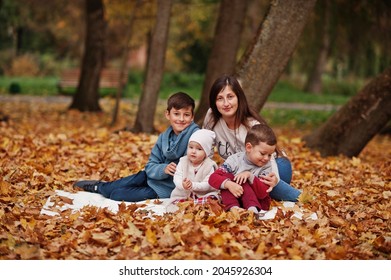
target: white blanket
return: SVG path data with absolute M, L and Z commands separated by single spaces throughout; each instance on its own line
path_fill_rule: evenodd
M 81 191 L 82 192 L 73 193 L 57 190 L 53 196 L 49 197 L 41 210 L 41 214 L 52 216 L 59 215 L 59 213 L 68 209 L 72 209 L 74 211 L 78 211 L 85 206 L 95 206 L 99 208 L 106 208 L 115 214 L 118 210 L 118 207 L 121 202 L 108 199 L 99 194 Z M 147 205 L 139 208 L 141 210 L 146 210 L 152 214 L 160 216 L 167 212 L 168 212 L 167 207 L 169 204 L 169 199 L 158 199 L 163 203 L 157 204 L 152 201 L 153 200 L 137 202 L 138 205 Z M 300 219 L 306 218 L 316 220 L 317 218 L 316 212 L 304 215 L 305 211 L 292 202 L 283 202 L 282 211 L 290 210 L 294 211 L 293 217 Z M 272 207 L 272 209 L 268 211 L 263 211 L 264 216 L 259 219 L 265 220 L 273 219 L 278 211 L 277 207 Z M 125 202 L 126 205 L 132 204 L 132 202 Z M 57 203 L 60 199 L 61 203 Z

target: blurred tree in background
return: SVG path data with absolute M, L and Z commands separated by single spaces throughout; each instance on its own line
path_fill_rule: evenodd
M 316 61 L 323 41 L 320 37 L 324 26 L 326 1 L 329 6 L 329 20 L 327 32 L 329 39 L 329 49 L 323 77 L 351 78 L 355 77 L 366 78 L 371 77 L 385 70 L 391 61 L 390 31 L 391 25 L 391 3 L 385 0 L 375 1 L 333 0 L 327 1 L 319 0 L 306 26 L 301 39 L 285 72 L 290 75 L 304 86 Z M 42 0 L 1 0 L 0 5 L 0 72 L 4 75 L 19 75 L 12 70 L 13 60 L 19 60 L 21 56 L 28 56 L 29 59 L 24 58 L 24 64 L 35 63 L 39 73 L 33 71 L 32 75 L 56 75 L 62 68 L 79 66 L 83 52 L 83 39 L 85 35 L 83 8 L 84 0 L 67 1 L 63 0 L 46 1 Z M 211 48 L 220 4 L 220 0 L 190 0 L 182 1 L 176 0 L 173 4 L 171 16 L 171 27 L 168 44 L 166 70 L 174 72 L 182 71 L 204 73 Z M 129 10 L 134 6 L 135 0 L 104 0 L 106 22 L 108 23 L 105 60 L 106 64 L 117 64 L 121 54 Z M 131 40 L 132 51 L 146 52 L 148 36 L 152 29 L 154 21 L 154 0 L 145 0 L 137 15 L 135 24 L 136 28 Z M 234 38 L 240 42 L 237 58 L 239 58 L 253 37 L 269 6 L 269 1 L 249 0 L 241 38 Z
M 101 111 L 99 103 L 99 92 L 100 74 L 103 68 L 105 50 L 106 30 L 106 23 L 104 15 L 104 8 L 102 0 L 85 0 L 86 28 L 86 37 L 84 41 L 84 50 L 82 62 L 80 66 L 80 77 L 75 95 L 74 95 L 70 109 L 76 109 L 82 111 Z
M 306 26 L 301 39 L 293 57 L 291 63 L 290 73 L 301 73 L 302 83 L 312 83 L 306 78 L 311 78 L 322 51 L 327 51 L 327 58 L 322 72 L 323 78 L 334 78 L 338 80 L 346 79 L 369 78 L 381 73 L 391 64 L 391 2 L 386 0 L 374 1 L 335 0 L 329 1 L 321 0 L 316 3 L 315 10 Z

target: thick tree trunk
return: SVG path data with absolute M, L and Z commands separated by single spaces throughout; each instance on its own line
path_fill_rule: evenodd
M 237 60 L 237 53 L 240 43 L 240 39 L 243 27 L 244 20 L 248 4 L 248 0 L 221 0 L 220 9 L 214 37 L 212 49 L 208 59 L 207 68 L 200 101 L 195 114 L 195 122 L 201 123 L 209 107 L 209 91 L 214 81 L 223 74 L 233 74 Z
M 256 111 L 260 111 L 266 101 L 274 86 L 283 72 L 296 46 L 305 25 L 310 14 L 313 10 L 316 0 L 297 0 L 293 1 L 287 0 L 285 1 L 271 1 L 271 5 L 266 17 L 259 27 L 254 43 L 249 47 L 238 65 L 237 72 L 245 92 L 253 107 Z
M 303 138 L 309 148 L 319 151 L 322 156 L 330 156 L 342 154 L 349 157 L 358 156 L 367 143 L 384 127 L 391 118 L 391 67 L 375 78 L 366 86 L 344 106 L 337 112 L 324 124 L 311 134 Z
M 324 13 L 320 31 L 320 37 L 321 43 L 316 60 L 308 76 L 308 79 L 304 90 L 311 93 L 320 94 L 322 90 L 322 76 L 326 65 L 330 47 L 330 31 L 331 9 L 329 1 L 324 1 L 319 3 L 323 4 L 322 9 Z
M 133 127 L 132 131 L 137 132 L 142 132 L 151 133 L 155 132 L 154 121 L 159 91 L 164 72 L 165 56 L 167 45 L 169 29 L 170 15 L 172 3 L 172 0 L 157 0 L 157 17 L 155 27 L 152 36 L 151 46 L 149 56 L 147 63 L 147 69 L 144 88 L 140 100 L 137 114 L 134 127 Z
M 82 111 L 101 111 L 99 103 L 99 87 L 100 75 L 103 63 L 104 53 L 104 44 L 106 24 L 104 18 L 104 9 L 102 0 L 86 0 L 86 35 L 84 55 L 81 67 L 81 74 L 79 84 L 71 105 L 69 109 L 76 109 Z

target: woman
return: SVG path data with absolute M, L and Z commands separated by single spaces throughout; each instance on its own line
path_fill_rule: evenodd
M 209 129 L 214 131 L 216 135 L 216 147 L 219 154 L 224 159 L 233 154 L 244 151 L 244 141 L 248 130 L 254 125 L 260 123 L 266 123 L 257 113 L 250 108 L 243 90 L 240 84 L 236 78 L 232 76 L 222 76 L 215 81 L 210 90 L 209 99 L 210 108 L 205 117 L 203 124 L 203 128 Z M 276 200 L 293 201 L 297 201 L 301 192 L 290 185 L 292 174 L 292 168 L 289 160 L 282 151 L 277 148 L 275 158 L 277 165 L 280 179 L 278 183 L 270 193 L 270 197 Z M 266 184 L 268 179 L 266 178 Z

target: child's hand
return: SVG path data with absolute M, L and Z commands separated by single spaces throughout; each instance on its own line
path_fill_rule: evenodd
M 243 193 L 243 187 L 240 185 L 232 181 L 227 181 L 224 186 L 227 189 L 236 197 L 240 197 Z
M 238 174 L 234 177 L 234 180 L 237 184 L 242 185 L 244 183 L 250 178 L 251 174 L 249 171 L 244 171 Z
M 192 182 L 187 178 L 186 178 L 182 181 L 182 185 L 185 190 L 189 190 L 192 189 Z
M 259 177 L 261 182 L 262 182 L 270 186 L 267 191 L 267 192 L 271 192 L 276 185 L 277 185 L 278 181 L 278 179 L 274 172 L 272 172 L 266 175 L 262 175 Z
M 170 163 L 165 167 L 164 172 L 169 175 L 173 176 L 176 170 L 176 164 L 173 162 Z

